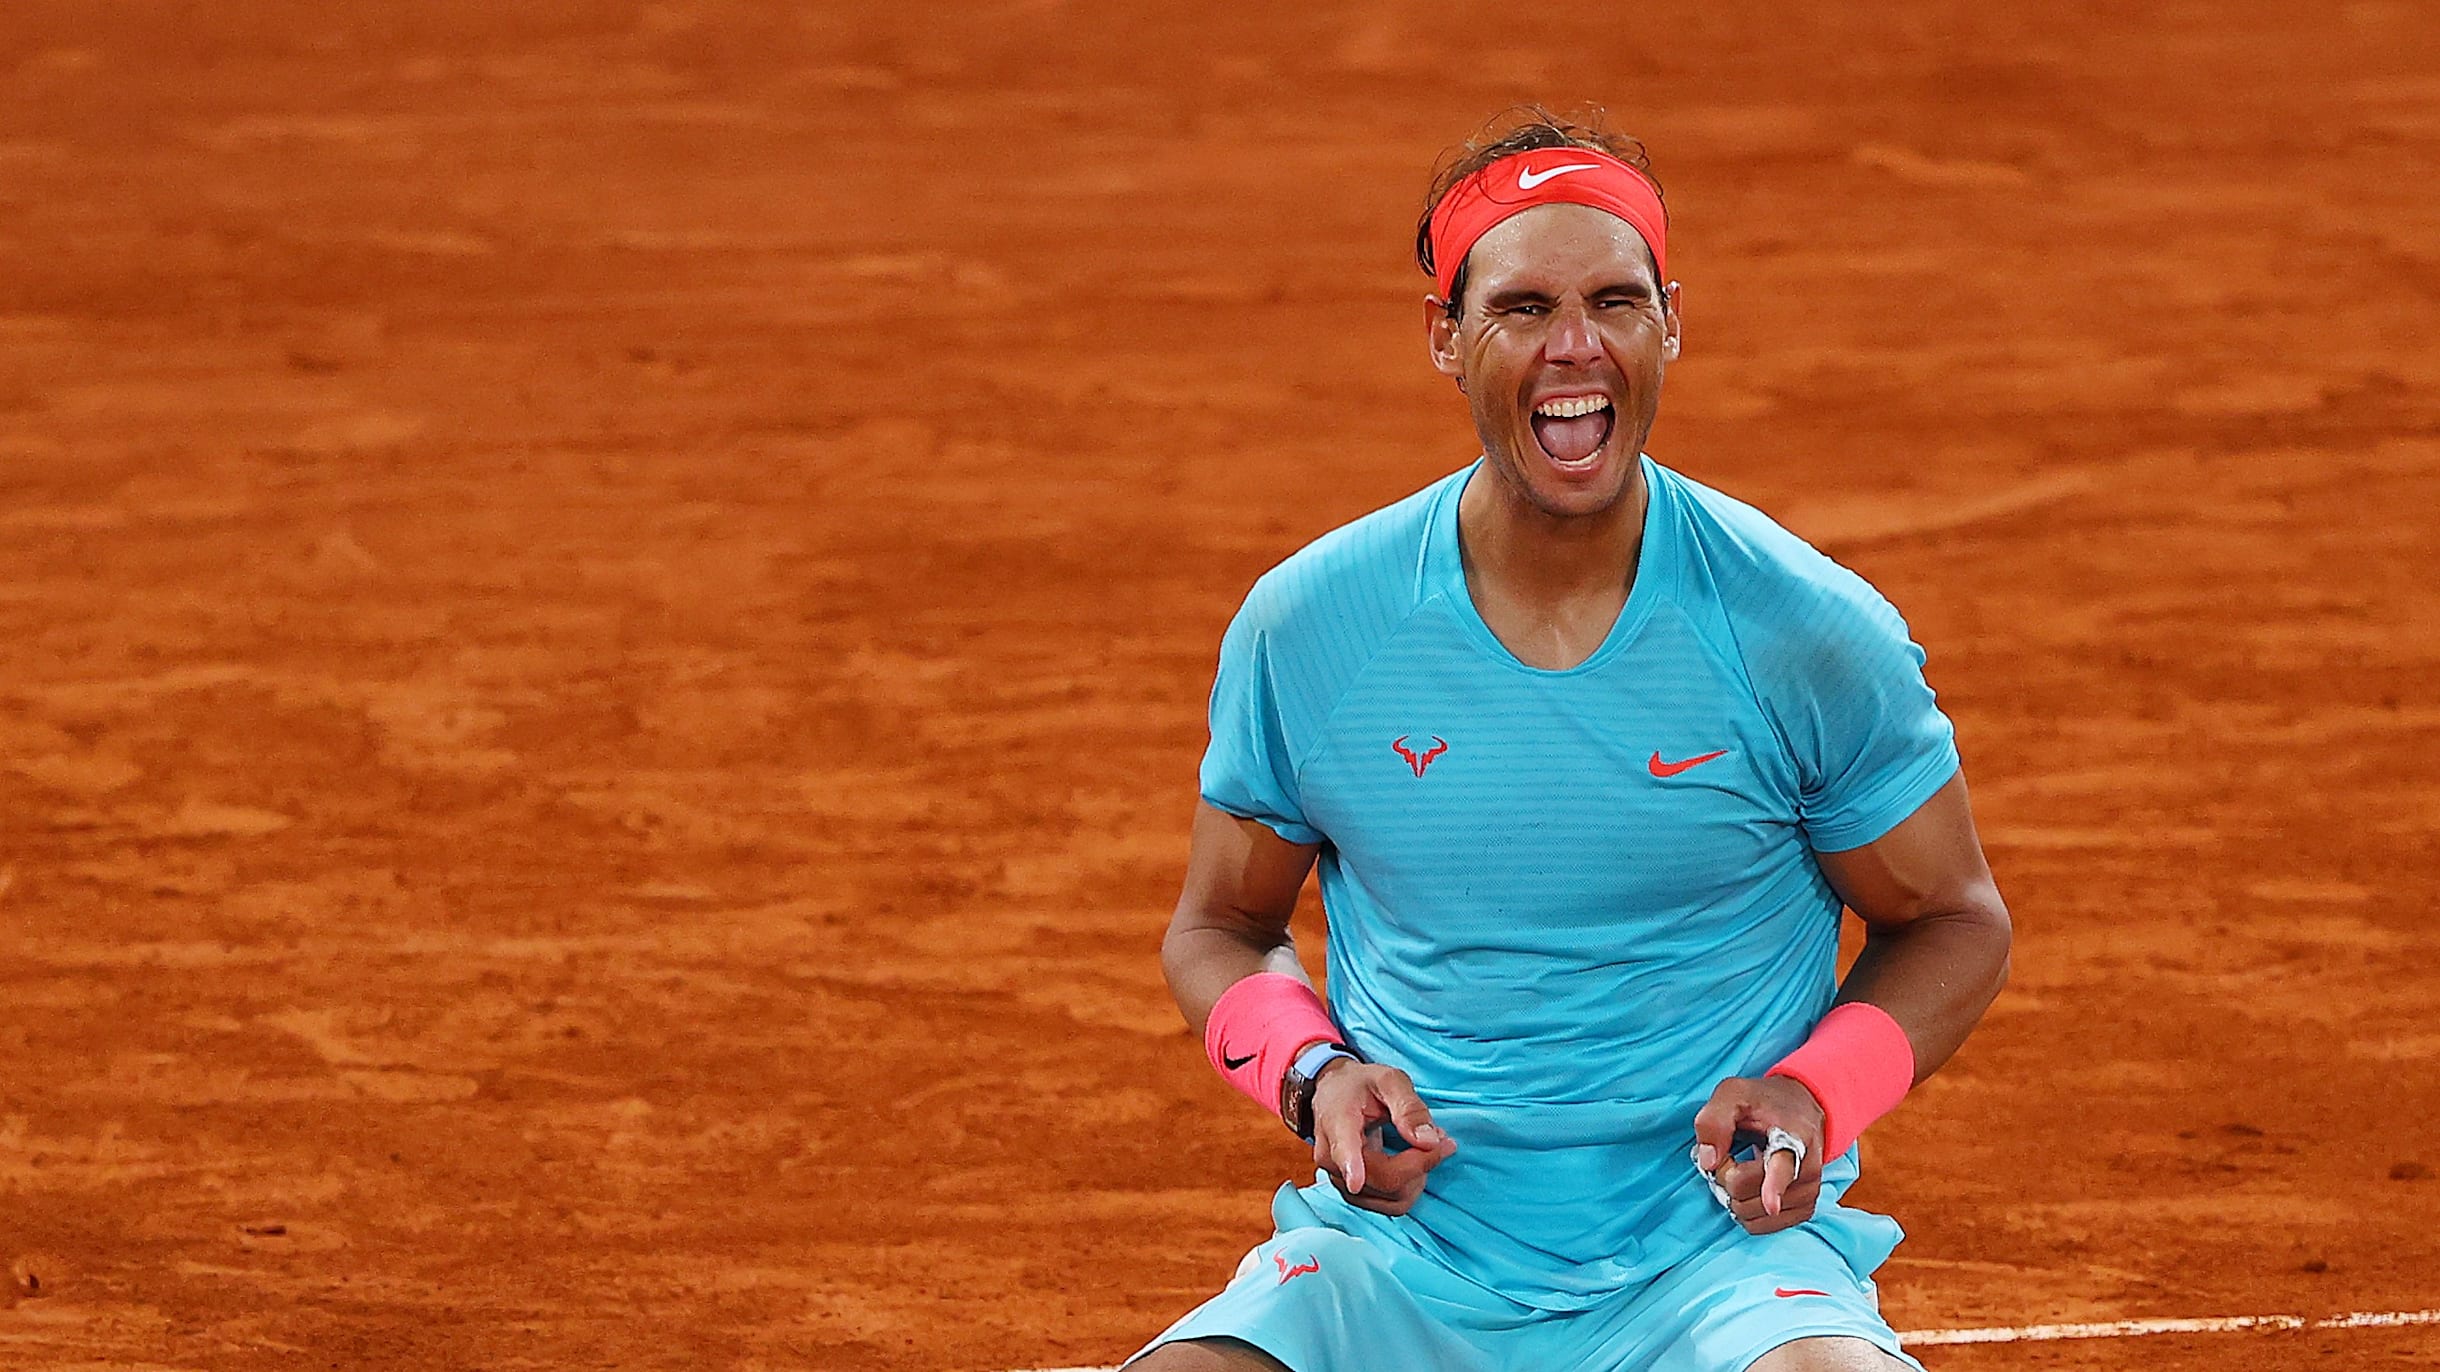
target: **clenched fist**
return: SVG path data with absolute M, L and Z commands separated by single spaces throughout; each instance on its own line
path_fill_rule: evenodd
M 1789 1077 L 1732 1078 L 1721 1082 L 1695 1119 L 1695 1164 L 1723 1189 L 1732 1215 L 1749 1234 L 1767 1234 L 1794 1227 L 1814 1215 L 1820 1197 L 1826 1115 L 1807 1087 Z M 1748 1162 L 1733 1159 L 1737 1136 L 1765 1137 L 1774 1128 L 1794 1137 L 1806 1149 L 1801 1163 L 1787 1150 L 1772 1150 Z

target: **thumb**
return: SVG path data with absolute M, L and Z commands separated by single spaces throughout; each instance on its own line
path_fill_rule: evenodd
M 1399 1135 L 1413 1146 L 1428 1149 L 1438 1149 L 1446 1140 L 1446 1136 L 1433 1124 L 1429 1109 L 1406 1081 L 1393 1079 L 1385 1084 L 1381 1095 Z

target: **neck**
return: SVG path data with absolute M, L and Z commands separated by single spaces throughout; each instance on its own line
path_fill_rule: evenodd
M 1492 466 L 1481 467 L 1460 498 L 1459 517 L 1460 549 L 1470 580 L 1491 583 L 1503 599 L 1549 607 L 1606 595 L 1622 599 L 1632 582 L 1640 551 L 1649 488 L 1639 460 L 1631 470 L 1628 487 L 1613 505 L 1599 513 L 1577 516 L 1552 515 L 1532 503 Z

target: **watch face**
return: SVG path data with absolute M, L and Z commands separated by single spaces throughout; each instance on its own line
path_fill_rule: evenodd
M 1361 1055 L 1343 1045 L 1333 1044 L 1328 1052 L 1317 1051 L 1322 1045 L 1308 1046 L 1292 1063 L 1282 1079 L 1280 1113 L 1283 1123 L 1293 1132 L 1309 1143 L 1312 1139 L 1312 1103 L 1317 1075 L 1332 1063 L 1342 1058 L 1363 1062 Z M 1305 1069 L 1310 1060 L 1310 1073 Z
M 1280 1116 L 1284 1125 L 1293 1133 L 1309 1140 L 1311 1135 L 1311 1080 L 1298 1075 L 1292 1068 L 1283 1080 Z

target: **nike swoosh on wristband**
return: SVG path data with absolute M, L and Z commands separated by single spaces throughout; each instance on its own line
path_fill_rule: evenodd
M 1654 777 L 1665 778 L 1674 776 L 1700 765 L 1726 755 L 1727 750 L 1720 750 L 1686 759 L 1678 762 L 1664 762 L 1656 749 L 1648 761 L 1648 770 Z
M 1520 169 L 1518 177 L 1518 188 L 1523 191 L 1531 191 L 1550 179 L 1573 171 L 1595 169 L 1598 164 L 1569 164 L 1536 173 Z
M 1248 1054 L 1241 1057 L 1230 1057 L 1224 1048 L 1222 1054 L 1222 1061 L 1225 1069 L 1232 1071 L 1237 1070 L 1253 1060 L 1256 1054 Z

